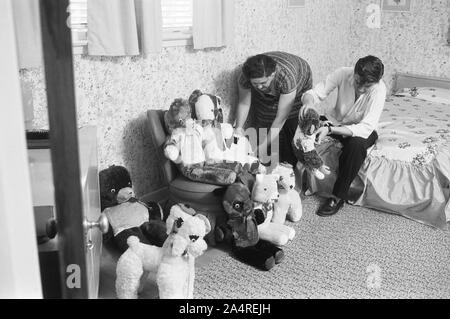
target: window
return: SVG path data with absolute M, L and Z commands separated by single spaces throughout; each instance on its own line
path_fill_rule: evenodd
M 162 0 L 161 4 L 162 6 L 163 35 L 164 46 L 192 45 L 193 5 L 193 0 Z
M 173 46 L 192 45 L 192 34 L 193 0 L 161 0 L 163 27 L 163 38 L 164 46 Z M 73 50 L 74 54 L 81 54 L 86 52 L 87 40 L 87 0 L 71 0 L 67 11 L 70 13 L 68 23 L 72 32 L 72 36 Z
M 84 53 L 87 43 L 87 0 L 70 0 L 69 7 L 67 11 L 70 13 L 68 21 L 68 25 L 70 26 L 72 32 L 73 54 L 80 54 Z

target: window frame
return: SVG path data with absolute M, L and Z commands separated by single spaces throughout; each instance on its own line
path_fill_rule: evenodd
M 87 0 L 70 0 L 67 10 L 69 14 L 68 21 L 68 25 L 71 30 L 72 36 L 72 46 L 74 55 L 87 54 L 87 33 L 88 29 L 87 16 Z M 187 27 L 164 27 L 163 24 L 162 39 L 162 47 L 189 46 L 193 46 L 193 29 L 192 25 Z M 72 10 L 73 6 L 83 4 L 85 3 L 86 7 L 85 18 L 86 22 L 84 23 L 72 24 L 71 20 Z
M 180 46 L 189 46 L 193 45 L 193 25 L 188 26 L 170 27 L 164 27 L 164 17 L 162 17 L 163 23 L 163 33 L 162 37 L 163 41 L 163 47 Z M 193 12 L 193 0 L 189 0 L 192 6 L 192 14 Z M 164 12 L 162 9 L 162 16 Z

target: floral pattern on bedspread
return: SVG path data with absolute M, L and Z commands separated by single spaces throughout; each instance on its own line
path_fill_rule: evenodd
M 385 107 L 381 116 L 377 132 L 380 137 L 370 153 L 370 156 L 380 157 L 408 162 L 414 165 L 422 166 L 431 162 L 435 157 L 438 151 L 442 146 L 450 141 L 450 104 L 438 103 L 425 101 L 408 96 L 391 96 L 386 99 Z

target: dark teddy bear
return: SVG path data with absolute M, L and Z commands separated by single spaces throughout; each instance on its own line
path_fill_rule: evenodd
M 314 109 L 308 109 L 303 119 L 300 119 L 292 144 L 294 152 L 298 160 L 319 179 L 324 179 L 325 175 L 331 174 L 328 166 L 324 165 L 323 161 L 315 148 L 315 139 L 316 137 L 314 133 L 322 126 L 331 124 L 327 121 L 321 121 L 320 115 Z
M 99 177 L 101 201 L 101 211 L 107 218 L 110 226 L 108 232 L 103 239 L 106 241 L 112 239 L 115 244 L 122 254 L 128 248 L 127 239 L 131 236 L 137 236 L 142 243 L 161 247 L 167 237 L 165 222 L 163 220 L 163 212 L 159 204 L 151 201 L 145 203 L 138 200 L 135 196 L 130 175 L 126 167 L 113 165 L 99 172 Z
M 224 186 L 234 183 L 238 175 L 242 170 L 242 165 L 229 165 L 229 163 L 214 163 L 210 164 L 206 163 L 206 158 L 203 149 L 204 136 L 202 127 L 192 119 L 191 110 L 188 101 L 179 98 L 174 100 L 169 109 L 164 115 L 164 119 L 166 130 L 169 134 L 166 142 L 164 146 L 164 152 L 165 156 L 176 164 L 180 172 L 187 178 L 193 181 Z
M 254 209 L 254 203 L 251 197 L 251 193 L 248 187 L 241 183 L 236 183 L 224 189 L 215 190 L 215 194 L 219 195 L 224 191 L 223 202 L 224 209 L 228 215 L 227 223 L 216 227 L 215 232 L 216 241 L 225 243 L 231 245 L 232 251 L 236 258 L 243 262 L 263 270 L 269 270 L 284 259 L 284 251 L 275 245 L 259 238 L 258 225 L 264 223 L 265 219 L 265 213 L 260 209 Z

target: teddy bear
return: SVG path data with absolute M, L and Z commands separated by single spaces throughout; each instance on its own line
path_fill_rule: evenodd
M 291 227 L 283 224 L 273 223 L 272 220 L 274 212 L 274 204 L 280 197 L 278 190 L 277 181 L 279 180 L 280 176 L 276 174 L 266 174 L 268 175 L 258 174 L 255 181 L 252 192 L 252 199 L 255 204 L 255 209 L 260 209 L 263 211 L 265 218 L 263 222 L 258 225 L 258 233 L 260 238 L 279 246 L 283 246 L 287 244 L 289 240 L 292 240 L 295 236 L 295 230 Z
M 284 251 L 275 245 L 259 238 L 258 225 L 264 222 L 265 218 L 264 214 L 261 209 L 254 209 L 254 204 L 251 198 L 251 193 L 248 187 L 241 183 L 235 183 L 222 190 L 224 191 L 222 204 L 227 215 L 227 222 L 216 227 L 215 232 L 216 241 L 230 245 L 233 254 L 236 258 L 245 263 L 263 270 L 270 270 L 284 259 Z
M 105 242 L 112 241 L 116 246 L 120 252 L 124 252 L 128 247 L 127 240 L 129 236 L 137 236 L 141 242 L 158 246 L 162 246 L 167 237 L 165 224 L 163 221 L 163 212 L 159 204 L 153 201 L 143 202 L 137 199 L 134 192 L 130 175 L 128 171 L 125 167 L 117 165 L 112 165 L 107 168 L 99 171 L 99 179 L 102 214 L 108 219 L 109 227 L 108 233 L 104 237 Z
M 229 167 L 217 165 L 214 163 L 207 163 L 205 153 L 203 148 L 204 138 L 204 128 L 192 119 L 190 106 L 187 100 L 178 98 L 174 100 L 169 109 L 164 115 L 164 120 L 167 131 L 169 135 L 164 146 L 164 153 L 167 158 L 177 164 L 180 171 L 184 176 L 193 181 L 219 185 L 229 185 L 235 182 L 237 175 L 242 167 Z
M 189 102 L 191 109 L 193 119 L 199 121 L 203 127 L 205 144 L 204 145 L 206 160 L 213 163 L 221 163 L 225 162 L 232 166 L 238 163 L 249 168 L 255 164 L 259 164 L 258 159 L 253 154 L 251 145 L 247 138 L 233 133 L 233 128 L 231 124 L 227 123 L 223 123 L 223 113 L 221 107 L 221 98 L 211 94 L 204 93 L 200 90 L 194 90 L 189 98 Z
M 136 299 L 142 290 L 150 272 L 156 273 L 156 281 L 160 299 L 193 299 L 195 272 L 195 259 L 206 251 L 207 247 L 204 236 L 212 230 L 208 220 L 204 215 L 196 214 L 193 209 L 181 204 L 173 205 L 166 221 L 166 226 L 168 237 L 162 247 L 141 243 L 137 237 L 132 236 L 127 239 L 129 247 L 118 260 L 116 268 L 116 294 L 119 299 Z
M 313 109 L 308 109 L 303 118 L 299 120 L 299 123 L 292 143 L 294 152 L 298 160 L 317 178 L 323 180 L 325 176 L 330 174 L 330 168 L 324 164 L 315 147 L 315 141 L 316 137 L 315 132 L 323 125 L 330 125 L 330 123 L 326 121 L 321 121 L 318 112 Z
M 296 182 L 294 170 L 292 165 L 288 163 L 280 163 L 273 169 L 272 174 L 275 174 L 279 176 L 278 185 L 279 198 L 274 204 L 274 210 L 272 220 L 273 223 L 284 224 L 286 220 L 286 216 L 291 222 L 298 222 L 302 216 L 302 204 L 300 194 L 295 189 L 295 184 Z

